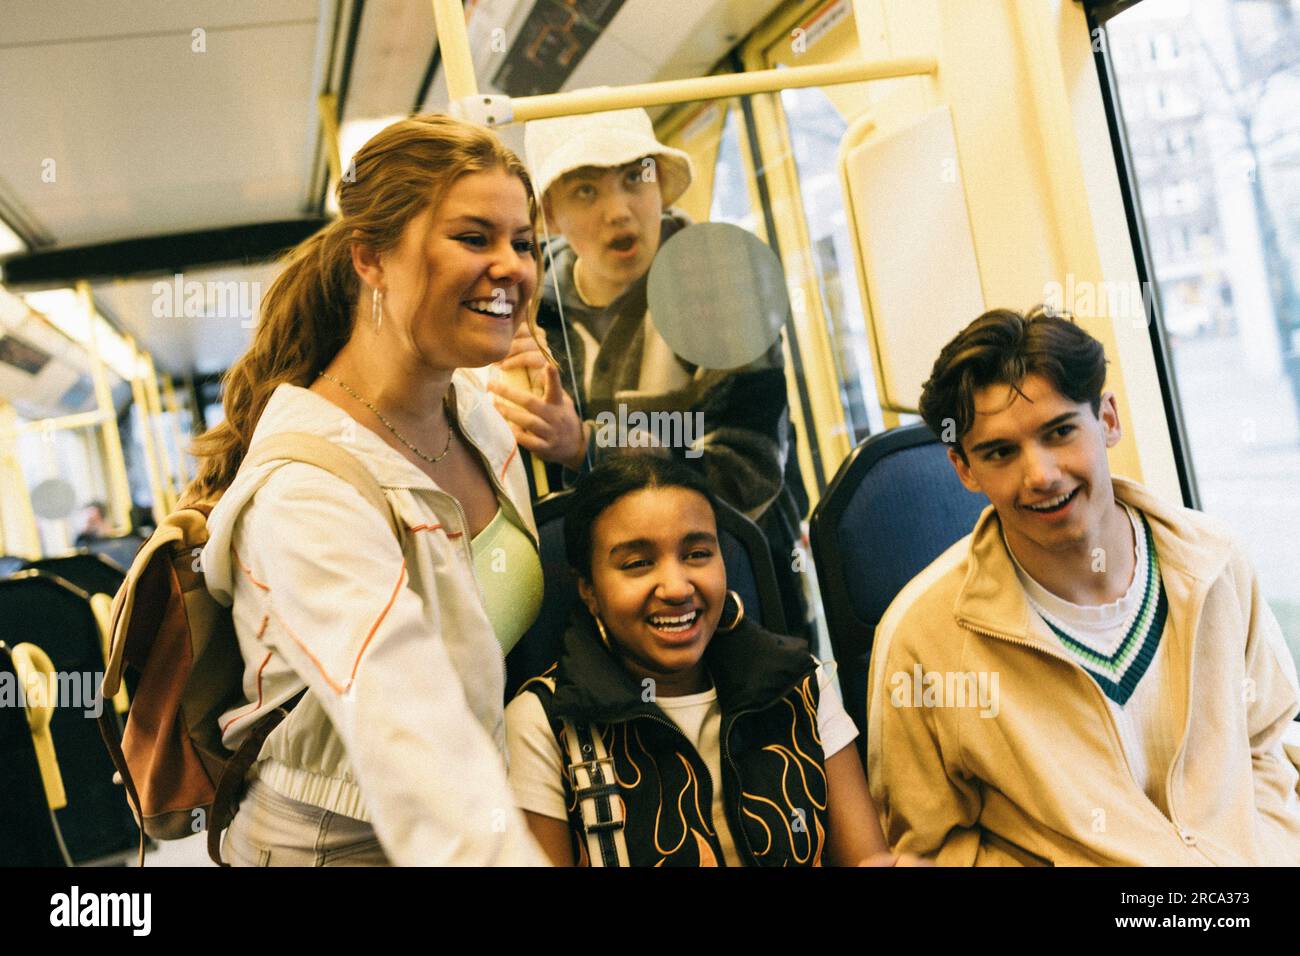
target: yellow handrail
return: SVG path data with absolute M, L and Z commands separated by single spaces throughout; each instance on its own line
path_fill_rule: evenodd
M 326 143 L 326 157 L 332 181 L 341 180 L 342 172 L 339 139 L 339 128 L 337 116 L 337 96 L 330 93 L 323 93 L 318 96 L 317 103 Z
M 141 425 L 139 437 L 144 453 L 147 474 L 153 500 L 153 512 L 155 525 L 159 525 L 168 512 L 169 506 L 160 477 L 159 467 L 150 420 L 149 407 L 142 378 L 140 366 L 140 354 L 132 337 L 127 338 L 132 355 L 133 373 L 130 383 L 134 403 L 140 414 L 139 420 Z
M 51 719 L 57 702 L 54 698 L 56 685 L 54 666 L 47 654 L 37 645 L 25 642 L 12 647 L 12 659 L 25 699 L 25 709 L 49 808 L 57 811 L 68 804 L 50 728 Z
M 9 553 L 35 559 L 42 557 L 42 546 L 35 515 L 22 465 L 16 437 L 21 426 L 17 426 L 18 412 L 6 401 L 0 398 L 0 442 L 0 489 L 4 492 L 0 506 L 0 526 L 3 526 L 4 536 L 0 541 Z
M 432 0 L 436 37 L 447 82 L 449 98 L 452 104 L 477 94 L 477 84 L 468 39 L 464 7 L 461 0 Z
M 102 652 L 106 667 L 111 655 L 112 627 L 112 597 L 104 593 L 97 593 L 90 596 L 90 605 L 100 633 Z M 129 708 L 129 696 L 126 684 L 122 682 L 117 692 L 113 695 L 112 702 L 117 713 L 125 714 Z
M 647 107 L 775 92 L 779 90 L 870 81 L 934 73 L 938 63 L 933 57 L 904 57 L 877 60 L 765 70 L 632 85 L 615 88 L 601 88 L 517 98 L 510 101 L 513 122 L 637 107 Z
M 101 410 L 48 418 L 16 424 L 0 432 L 0 437 L 11 438 L 30 433 L 47 433 L 53 431 L 75 429 L 103 425 L 106 416 Z
M 489 124 L 497 126 L 553 117 L 760 94 L 795 88 L 870 81 L 934 73 L 939 68 L 936 58 L 916 56 L 718 75 L 515 98 L 495 97 L 509 108 L 493 109 Z M 453 109 L 479 94 L 461 0 L 432 0 L 436 34 Z

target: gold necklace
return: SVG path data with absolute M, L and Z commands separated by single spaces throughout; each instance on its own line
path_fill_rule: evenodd
M 327 379 L 342 388 L 353 397 L 364 404 L 388 429 L 392 434 L 410 450 L 419 457 L 430 464 L 436 464 L 445 458 L 449 452 L 451 441 L 454 431 L 451 424 L 451 415 L 447 396 L 444 397 L 444 408 L 447 412 L 448 432 L 446 444 L 441 454 L 435 457 L 427 455 L 404 437 L 397 430 L 379 411 L 373 404 L 363 398 L 359 394 L 343 381 L 321 370 L 319 377 Z

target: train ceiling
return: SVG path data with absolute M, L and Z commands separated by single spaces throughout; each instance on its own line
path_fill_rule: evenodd
M 6 4 L 0 46 L 0 216 L 28 248 L 0 264 L 6 285 L 19 291 L 90 277 L 100 310 L 155 355 L 158 366 L 175 374 L 216 372 L 228 366 L 248 342 L 249 322 L 227 314 L 184 315 L 158 307 L 160 282 L 178 273 L 207 287 L 234 281 L 265 290 L 275 270 L 266 260 L 295 230 L 307 233 L 326 215 L 324 142 L 316 99 L 323 90 L 337 94 L 344 136 L 387 117 L 447 108 L 429 0 L 191 0 L 138 0 L 126 5 L 83 0 L 46 0 L 39 4 Z M 781 0 L 673 0 L 673 16 L 665 15 L 666 0 L 467 0 L 466 13 L 480 90 L 532 92 L 627 84 L 705 74 L 771 12 Z M 502 134 L 519 149 L 522 133 L 511 127 Z

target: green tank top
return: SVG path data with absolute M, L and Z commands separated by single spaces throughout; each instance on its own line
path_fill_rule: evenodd
M 504 655 L 509 652 L 535 620 L 541 608 L 543 593 L 543 577 L 539 557 L 527 533 L 509 520 L 499 507 L 492 521 L 470 540 L 475 572 L 483 597 L 485 609 Z

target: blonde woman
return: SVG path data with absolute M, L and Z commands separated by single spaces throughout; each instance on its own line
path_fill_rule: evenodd
M 224 423 L 200 438 L 200 494 L 224 493 L 212 513 L 203 560 L 208 588 L 232 609 L 244 663 L 244 702 L 221 715 L 223 741 L 233 749 L 270 711 L 307 691 L 265 744 L 225 842 L 225 858 L 237 865 L 538 864 L 545 861 L 512 803 L 503 765 L 503 652 L 521 636 L 540 607 L 541 575 L 527 485 L 510 429 L 466 369 L 501 360 L 521 322 L 532 322 L 539 267 L 534 248 L 537 206 L 525 167 L 491 132 L 441 116 L 420 116 L 393 124 L 372 138 L 355 157 L 355 176 L 339 184 L 340 218 L 296 248 L 266 297 L 252 347 L 226 375 Z M 370 470 L 403 530 L 399 535 L 355 487 L 314 465 L 279 461 L 241 470 L 240 463 L 265 437 L 282 432 L 307 432 L 332 439 Z

